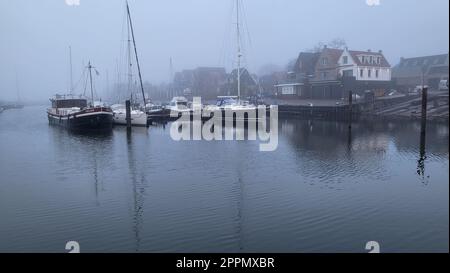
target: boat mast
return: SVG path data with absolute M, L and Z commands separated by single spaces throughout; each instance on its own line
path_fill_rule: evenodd
M 236 0 L 236 9 L 237 21 L 236 25 L 237 27 L 236 31 L 237 35 L 237 59 L 238 57 L 237 64 L 237 79 L 238 99 L 239 104 L 240 102 L 240 87 L 241 89 L 240 82 L 240 70 L 241 60 L 240 60 L 242 55 L 241 54 L 240 36 L 239 13 L 239 0 Z
M 172 96 L 175 96 L 175 92 L 173 84 L 174 84 L 173 67 L 172 57 L 170 57 L 169 66 L 169 98 L 171 93 Z
M 69 56 L 70 72 L 70 85 L 69 94 L 72 94 L 73 90 L 73 77 L 72 60 L 72 55 L 71 46 L 69 46 Z
M 88 65 L 89 72 L 90 84 L 91 94 L 92 106 L 94 106 L 94 97 L 93 90 L 92 75 L 91 69 L 94 68 L 91 65 L 90 61 L 89 60 Z
M 132 96 L 132 65 L 131 50 L 131 46 L 130 27 L 130 23 L 128 19 L 127 20 L 127 57 L 128 65 L 127 63 L 128 71 L 127 69 L 128 79 L 128 94 Z
M 146 108 L 146 100 L 143 86 L 140 68 L 140 66 L 137 53 L 136 44 L 133 27 L 131 18 L 129 6 L 127 1 L 126 3 L 128 18 L 130 26 L 132 38 L 133 40 L 134 49 L 138 71 L 139 78 L 140 82 L 141 90 L 143 98 L 144 106 L 144 111 Z

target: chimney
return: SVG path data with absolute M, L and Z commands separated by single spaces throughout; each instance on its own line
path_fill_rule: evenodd
M 324 49 L 328 48 L 327 47 L 327 45 L 324 45 Z
M 366 50 L 369 52 L 371 52 L 371 49 Z
M 377 51 L 381 54 L 384 52 L 381 50 Z

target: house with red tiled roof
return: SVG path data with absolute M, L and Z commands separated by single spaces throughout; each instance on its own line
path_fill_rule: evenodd
M 350 91 L 362 97 L 369 92 L 375 96 L 382 96 L 388 92 L 392 87 L 391 78 L 391 66 L 381 51 L 375 52 L 369 51 L 361 51 L 331 48 L 325 46 L 320 52 L 314 53 L 300 53 L 293 71 L 289 73 L 287 78 L 282 82 L 276 85 L 277 91 L 277 96 L 285 98 L 315 99 L 334 100 L 340 101 L 347 98 Z
M 389 63 L 384 56 L 381 50 L 377 52 L 372 52 L 371 50 L 365 51 L 361 51 L 349 50 L 345 48 L 338 60 L 338 72 L 340 76 L 354 76 L 357 81 L 391 81 L 391 67 Z

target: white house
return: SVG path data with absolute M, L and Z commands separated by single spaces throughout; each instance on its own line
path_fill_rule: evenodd
M 391 67 L 390 65 L 382 53 L 382 51 L 374 52 L 370 50 L 366 51 L 357 51 L 349 50 L 346 48 L 341 55 L 338 61 L 338 72 L 340 76 L 354 76 L 357 81 L 391 81 Z

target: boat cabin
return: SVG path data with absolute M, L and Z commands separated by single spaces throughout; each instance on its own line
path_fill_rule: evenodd
M 87 107 L 87 99 L 80 96 L 64 95 L 56 95 L 54 98 L 50 99 L 52 103 L 52 108 L 71 108 L 76 107 L 81 109 Z

